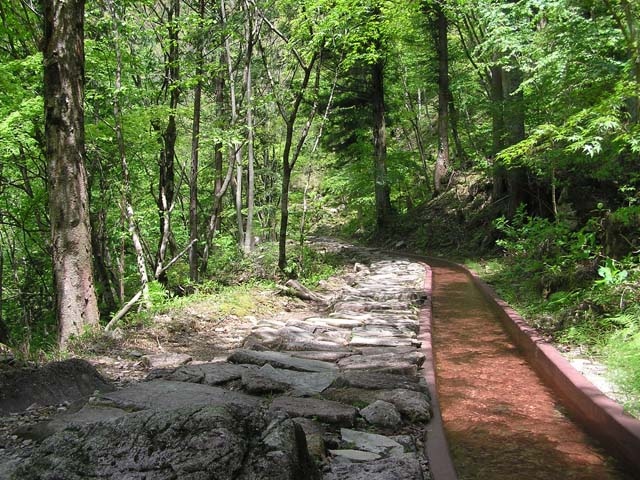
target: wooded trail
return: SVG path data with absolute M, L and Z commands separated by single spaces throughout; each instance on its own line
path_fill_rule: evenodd
M 0 477 L 14 479 L 58 478 L 143 479 L 194 479 L 455 480 L 455 473 L 434 474 L 444 458 L 429 458 L 430 445 L 439 441 L 437 435 L 427 434 L 434 410 L 426 373 L 432 362 L 420 331 L 433 306 L 433 328 L 439 400 L 459 479 L 629 479 L 611 465 L 583 432 L 562 414 L 553 396 L 523 360 L 495 318 L 495 313 L 464 273 L 434 264 L 435 289 L 424 280 L 431 278 L 430 266 L 377 251 L 318 239 L 318 248 L 341 250 L 353 261 L 353 270 L 318 296 L 317 314 L 303 319 L 282 316 L 257 321 L 241 348 L 229 352 L 225 361 L 203 362 L 151 370 L 145 381 L 80 399 L 73 409 L 27 431 L 37 443 L 26 451 L 0 451 Z

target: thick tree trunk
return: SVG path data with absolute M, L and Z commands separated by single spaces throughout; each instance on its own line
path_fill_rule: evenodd
M 504 167 L 496 158 L 498 154 L 505 146 L 505 138 L 506 134 L 505 129 L 504 106 L 503 73 L 502 66 L 491 66 L 490 73 L 491 114 L 492 122 L 492 146 L 491 151 L 494 162 L 493 173 L 493 189 L 492 196 L 494 201 L 499 201 L 506 195 L 507 189 L 506 171 Z
M 384 85 L 384 60 L 380 59 L 372 65 L 372 93 L 371 97 L 373 116 L 374 169 L 374 183 L 376 218 L 376 222 L 378 230 L 383 230 L 388 226 L 391 214 L 390 189 L 387 176 L 387 167 L 386 162 L 387 152 L 386 135 Z
M 168 10 L 167 22 L 168 26 L 168 37 L 169 45 L 166 59 L 165 70 L 170 110 L 167 125 L 162 135 L 162 145 L 159 162 L 159 190 L 158 199 L 160 238 L 156 260 L 156 268 L 154 276 L 163 284 L 168 283 L 164 268 L 165 259 L 172 235 L 171 226 L 171 212 L 174 206 L 175 188 L 175 147 L 177 138 L 176 111 L 179 100 L 180 90 L 178 86 L 179 76 L 179 29 L 177 24 L 180 14 L 180 0 L 171 0 Z
M 518 68 L 512 68 L 508 71 L 503 71 L 503 81 L 505 98 L 504 103 L 504 108 L 505 122 L 508 126 L 506 133 L 507 137 L 508 146 L 517 144 L 525 138 L 525 119 L 524 100 L 522 92 L 518 90 L 522 82 L 522 74 Z M 519 205 L 523 203 L 526 205 L 530 202 L 527 195 L 527 173 L 524 167 L 516 166 L 508 168 L 507 175 L 507 180 L 509 199 L 507 210 L 508 217 L 512 217 L 516 212 Z
M 446 186 L 446 180 L 447 174 L 450 168 L 449 147 L 449 107 L 448 40 L 447 35 L 448 25 L 447 18 L 440 4 L 436 3 L 436 46 L 438 58 L 438 151 L 435 165 L 434 176 L 434 192 L 436 195 L 442 192 Z
M 84 116 L 84 0 L 68 0 L 64 2 L 44 0 L 44 87 L 46 154 L 48 165 L 49 208 L 51 225 L 54 279 L 56 290 L 56 310 L 59 327 L 59 346 L 65 348 L 71 336 L 81 334 L 86 327 L 98 326 L 99 316 L 93 278 L 87 180 L 85 165 Z

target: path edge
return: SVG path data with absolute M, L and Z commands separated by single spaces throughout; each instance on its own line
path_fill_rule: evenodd
M 424 432 L 424 452 L 428 460 L 432 480 L 457 480 L 457 474 L 451 456 L 447 439 L 445 433 L 437 393 L 435 366 L 435 354 L 432 343 L 432 307 L 433 273 L 429 265 L 421 261 L 420 263 L 425 269 L 425 278 L 424 289 L 426 293 L 426 299 L 419 312 L 419 320 L 420 328 L 418 338 L 421 342 L 420 352 L 426 356 L 423 365 L 423 375 L 426 381 L 430 396 L 432 416 Z
M 494 307 L 503 325 L 529 363 L 543 380 L 560 398 L 569 415 L 576 419 L 595 439 L 599 440 L 603 448 L 622 461 L 625 466 L 640 475 L 640 421 L 625 413 L 621 405 L 612 400 L 574 368 L 559 352 L 556 348 L 540 336 L 517 312 L 498 296 L 494 289 L 478 276 L 476 272 L 462 265 L 455 264 L 471 278 L 475 284 Z

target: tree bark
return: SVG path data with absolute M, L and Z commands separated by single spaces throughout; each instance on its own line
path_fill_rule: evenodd
M 2 244 L 0 244 L 0 343 L 7 343 L 9 339 L 9 330 L 4 322 L 3 315 L 3 294 L 4 292 L 3 287 L 4 265 L 4 252 L 2 248 Z M 0 212 L 0 222 L 2 218 L 2 216 Z
M 253 50 L 255 42 L 254 37 L 254 23 L 251 14 L 250 6 L 246 3 L 247 22 L 246 29 L 246 47 L 247 49 L 245 63 L 245 92 L 246 114 L 247 140 L 247 213 L 243 249 L 247 253 L 253 250 L 254 246 L 254 236 L 253 231 L 254 215 L 255 193 L 255 178 L 254 165 L 255 161 L 254 148 L 254 133 L 253 110 L 253 87 L 252 68 Z
M 160 221 L 160 238 L 156 261 L 155 278 L 162 283 L 166 285 L 167 279 L 163 269 L 167 251 L 171 238 L 171 212 L 174 206 L 175 188 L 175 147 L 177 138 L 176 111 L 179 100 L 180 90 L 178 86 L 179 76 L 179 29 L 177 24 L 180 14 L 180 0 L 171 0 L 168 10 L 167 22 L 168 26 L 168 38 L 169 44 L 165 67 L 166 84 L 169 95 L 169 105 L 170 111 L 166 128 L 162 134 L 162 145 L 159 162 L 159 186 L 158 205 Z
M 446 186 L 446 177 L 450 168 L 449 147 L 449 102 L 448 47 L 448 40 L 447 36 L 448 24 L 447 18 L 440 4 L 435 3 L 436 15 L 436 47 L 438 59 L 438 150 L 434 172 L 434 193 L 437 195 L 443 191 Z
M 386 161 L 387 153 L 386 132 L 384 86 L 384 59 L 378 59 L 372 66 L 372 93 L 371 97 L 373 116 L 374 169 L 374 182 L 376 217 L 376 223 L 378 230 L 383 230 L 388 226 L 391 214 L 390 189 L 387 176 L 387 168 Z
M 189 183 L 190 200 L 189 205 L 189 224 L 190 240 L 192 247 L 189 252 L 189 273 L 191 282 L 198 282 L 199 267 L 198 262 L 199 258 L 198 239 L 198 180 L 199 158 L 201 106 L 203 75 L 204 68 L 203 39 L 199 38 L 197 44 L 197 63 L 196 70 L 197 82 L 194 88 L 194 96 L 192 134 L 190 174 Z M 204 22 L 206 0 L 199 0 L 199 21 Z
M 494 201 L 498 201 L 502 199 L 507 191 L 506 171 L 504 167 L 496 158 L 498 154 L 505 146 L 505 129 L 504 106 L 503 75 L 503 69 L 500 65 L 495 65 L 490 68 L 491 119 L 492 117 L 492 156 L 494 160 L 493 173 L 493 187 L 492 196 Z
M 522 73 L 518 68 L 513 67 L 507 71 L 503 71 L 503 76 L 504 92 L 505 96 L 504 105 L 505 122 L 508 126 L 506 133 L 507 137 L 508 146 L 514 145 L 525 139 L 525 115 L 523 94 L 519 89 L 522 82 Z M 507 212 L 508 217 L 512 218 L 520 204 L 528 205 L 529 201 L 526 190 L 527 182 L 527 172 L 524 166 L 510 166 L 507 171 L 507 182 L 509 197 Z
M 49 208 L 51 225 L 54 279 L 56 290 L 56 311 L 59 328 L 58 340 L 61 348 L 65 348 L 71 336 L 81 334 L 85 328 L 97 326 L 99 322 L 99 315 L 92 270 L 90 220 L 85 162 L 84 114 L 84 0 L 68 0 L 64 2 L 44 0 L 44 88 L 46 155 L 48 163 Z

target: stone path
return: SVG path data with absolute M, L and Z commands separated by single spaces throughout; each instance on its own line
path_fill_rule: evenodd
M 425 299 L 423 266 L 414 262 L 386 258 L 372 251 L 364 253 L 364 262 L 356 264 L 349 286 L 331 294 L 330 309 L 304 320 L 259 321 L 244 342 L 244 348 L 232 352 L 225 362 L 186 365 L 152 371 L 146 381 L 120 390 L 97 395 L 75 412 L 61 416 L 32 434 L 46 439 L 9 478 L 24 479 L 46 478 L 165 479 L 220 479 L 429 480 L 429 468 L 423 453 L 424 428 L 430 417 L 430 399 L 420 370 L 424 357 L 418 350 L 418 308 Z

